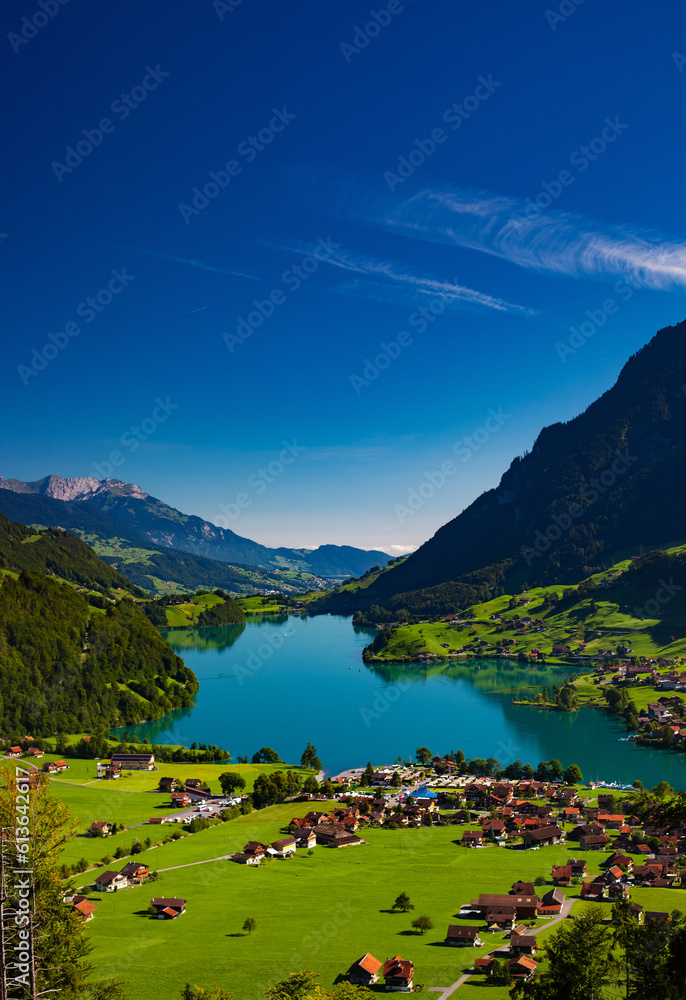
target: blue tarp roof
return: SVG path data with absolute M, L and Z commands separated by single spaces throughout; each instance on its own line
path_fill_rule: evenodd
M 425 787 L 417 790 L 414 797 L 428 798 L 432 799 L 437 798 L 437 794 Z

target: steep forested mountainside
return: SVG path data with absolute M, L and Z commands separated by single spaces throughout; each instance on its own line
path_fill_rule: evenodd
M 641 545 L 652 547 L 680 541 L 686 536 L 686 412 L 686 324 L 665 328 L 626 362 L 614 386 L 575 419 L 543 428 L 529 453 L 514 460 L 496 488 L 487 491 L 410 556 L 356 596 L 338 595 L 327 607 L 380 605 L 417 611 L 464 605 L 491 597 L 513 582 L 536 584 L 574 582 L 593 569 L 608 564 L 617 552 Z

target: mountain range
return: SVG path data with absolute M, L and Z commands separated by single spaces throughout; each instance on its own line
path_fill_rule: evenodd
M 329 580 L 358 576 L 374 566 L 387 564 L 390 556 L 380 551 L 368 551 L 349 546 L 323 545 L 315 549 L 269 548 L 196 516 L 184 514 L 145 492 L 139 486 L 114 479 L 71 478 L 49 475 L 33 483 L 0 477 L 0 512 L 21 523 L 65 528 L 86 538 L 106 560 L 114 565 L 140 586 L 155 590 L 159 580 L 172 580 L 186 589 L 200 585 L 219 586 L 242 592 L 264 586 L 274 589 L 307 589 L 312 583 L 306 579 L 312 575 Z
M 575 583 L 591 572 L 638 551 L 680 543 L 686 534 L 686 322 L 662 329 L 624 365 L 615 384 L 577 417 L 543 428 L 528 454 L 514 459 L 496 487 L 485 492 L 404 561 L 387 569 L 367 589 L 339 593 L 321 602 L 321 610 L 383 607 L 393 618 L 402 607 L 411 612 L 441 613 L 488 599 L 518 586 L 552 583 Z

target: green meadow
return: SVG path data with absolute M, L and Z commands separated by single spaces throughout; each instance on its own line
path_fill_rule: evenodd
M 168 627 L 190 627 L 195 626 L 201 613 L 209 608 L 224 603 L 222 598 L 210 593 L 194 596 L 192 601 L 172 606 L 165 609 Z
M 274 840 L 289 817 L 307 812 L 307 804 L 269 808 L 137 856 L 157 870 L 177 865 L 191 865 L 162 873 L 159 883 L 104 896 L 89 927 L 95 947 L 92 957 L 97 973 L 127 978 L 132 1000 L 168 1000 L 178 996 L 182 984 L 188 980 L 206 988 L 218 984 L 234 990 L 241 1000 L 259 1000 L 265 987 L 299 967 L 318 969 L 324 983 L 330 984 L 367 950 L 382 960 L 397 953 L 414 961 L 417 984 L 447 987 L 469 968 L 474 959 L 504 942 L 503 934 L 482 933 L 486 944 L 480 949 L 456 949 L 442 944 L 449 923 L 454 922 L 460 907 L 482 892 L 506 892 L 517 879 L 532 881 L 538 876 L 548 877 L 552 863 L 560 863 L 572 853 L 565 845 L 527 852 L 495 847 L 469 851 L 455 844 L 463 832 L 461 827 L 440 827 L 393 831 L 365 830 L 366 845 L 338 850 L 316 847 L 311 856 L 302 851 L 291 861 L 273 861 L 257 869 L 222 861 L 194 864 L 241 848 L 248 839 Z M 188 901 L 186 914 L 174 921 L 152 921 L 144 911 L 152 895 L 180 896 Z M 686 909 L 686 890 L 636 890 L 633 898 L 650 908 Z M 435 929 L 421 936 L 411 931 L 411 919 L 426 912 L 434 920 Z M 390 912 L 395 897 L 404 890 L 416 908 L 411 913 Z M 460 989 L 460 997 L 476 1000 L 486 984 L 478 979 Z M 252 937 L 242 933 L 242 924 L 249 915 L 258 922 Z M 604 855 L 588 855 L 590 872 L 595 873 Z M 487 995 L 496 1000 L 508 993 L 491 986 Z
M 493 647 L 508 639 L 515 642 L 508 650 L 508 656 L 528 655 L 535 649 L 545 653 L 548 663 L 562 662 L 550 652 L 555 644 L 564 643 L 576 650 L 581 641 L 586 642 L 585 657 L 597 656 L 599 648 L 614 648 L 621 643 L 630 646 L 638 656 L 671 658 L 686 656 L 686 592 L 678 591 L 664 606 L 664 610 L 657 618 L 650 618 L 641 611 L 645 602 L 654 597 L 653 591 L 638 588 L 619 580 L 619 574 L 630 565 L 626 559 L 608 570 L 590 577 L 600 587 L 587 596 L 559 611 L 543 606 L 547 595 L 559 600 L 564 589 L 578 587 L 578 583 L 532 588 L 517 597 L 530 599 L 528 604 L 508 609 L 510 595 L 504 595 L 482 604 L 473 605 L 474 620 L 457 627 L 443 621 L 401 625 L 393 630 L 387 645 L 374 655 L 374 660 L 415 659 L 422 654 L 431 653 L 444 658 L 458 648 L 483 642 L 489 644 L 480 650 L 474 648 L 470 655 L 488 656 Z M 528 631 L 519 635 L 517 620 L 526 616 L 544 619 L 543 631 Z M 493 614 L 502 615 L 502 622 L 492 621 Z M 683 552 L 684 545 L 666 551 Z
M 61 862 L 72 866 L 83 858 L 91 865 L 99 864 L 103 857 L 114 854 L 119 846 L 129 852 L 134 839 L 159 841 L 169 836 L 177 826 L 149 824 L 150 818 L 174 814 L 169 793 L 160 793 L 157 789 L 161 775 L 173 776 L 182 782 L 189 778 L 198 778 L 208 784 L 212 792 L 220 792 L 219 775 L 226 770 L 239 772 L 246 782 L 245 793 L 251 792 L 257 775 L 286 769 L 288 765 L 254 764 L 161 764 L 158 771 L 127 771 L 122 778 L 114 780 L 98 780 L 95 761 L 67 758 L 68 770 L 49 777 L 51 792 L 68 806 L 72 817 L 77 821 L 77 836 L 67 843 L 61 855 Z M 85 837 L 86 832 L 96 820 L 127 827 L 136 827 L 105 838 Z M 306 768 L 291 767 L 302 775 L 303 780 L 314 772 Z M 37 764 L 61 758 L 53 754 L 46 754 Z
M 275 600 L 275 595 L 268 595 L 264 597 L 257 595 L 254 596 L 237 598 L 237 602 L 247 616 L 257 615 L 284 615 L 288 608 Z M 299 601 L 302 595 L 296 595 Z

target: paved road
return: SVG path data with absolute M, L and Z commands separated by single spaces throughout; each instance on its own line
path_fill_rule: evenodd
M 569 916 L 573 904 L 577 901 L 576 897 L 565 900 L 560 913 L 545 924 L 535 929 L 534 933 L 537 934 L 548 929 Z M 462 985 L 470 978 L 473 973 L 465 973 L 449 987 L 428 987 L 429 991 L 440 993 L 440 997 L 436 1000 L 448 1000 L 458 988 Z M 503 949 L 503 945 L 486 954 L 496 957 Z
M 188 863 L 183 865 L 175 866 L 168 868 L 162 868 L 156 870 L 159 872 L 165 872 L 194 866 L 213 862 L 219 860 L 228 860 L 232 855 L 224 855 L 215 858 L 202 860 L 192 863 Z

